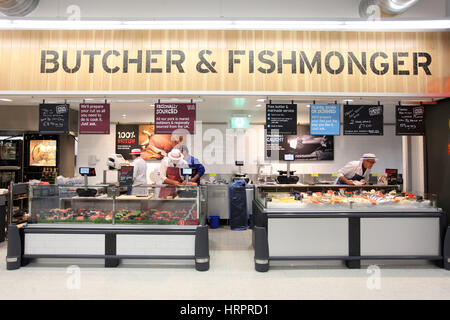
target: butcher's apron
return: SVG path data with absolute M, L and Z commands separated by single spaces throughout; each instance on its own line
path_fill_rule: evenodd
M 169 167 L 167 168 L 166 177 L 169 179 L 177 181 L 181 183 L 183 181 L 180 175 L 180 169 L 176 167 Z M 160 191 L 159 196 L 160 198 L 165 199 L 169 196 L 171 196 L 174 198 L 177 196 L 176 187 L 168 186 L 166 187 L 162 187 Z
M 348 180 L 356 181 L 360 181 L 365 178 L 364 177 L 357 174 L 356 174 L 351 178 Z M 345 183 L 339 179 L 337 183 L 339 185 L 346 185 L 346 183 Z

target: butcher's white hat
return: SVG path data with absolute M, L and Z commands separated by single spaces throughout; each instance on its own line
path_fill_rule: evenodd
M 362 160 L 372 159 L 376 161 L 379 159 L 377 159 L 375 154 L 367 153 L 363 155 L 361 159 Z
M 177 161 L 183 158 L 183 156 L 179 149 L 174 148 L 174 149 L 171 150 L 168 155 L 169 158 L 174 161 Z

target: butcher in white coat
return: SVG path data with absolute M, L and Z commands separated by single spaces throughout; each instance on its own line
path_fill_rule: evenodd
M 348 163 L 342 168 L 338 170 L 337 179 L 335 183 L 338 184 L 345 185 L 366 184 L 369 179 L 370 174 L 371 170 L 377 159 L 375 154 L 364 154 L 362 158 L 358 161 L 352 161 Z
M 131 153 L 131 154 L 133 161 L 131 165 L 134 167 L 133 172 L 133 186 L 146 185 L 147 183 L 146 173 L 147 171 L 147 165 L 145 161 L 140 157 L 141 151 L 140 149 L 133 149 Z

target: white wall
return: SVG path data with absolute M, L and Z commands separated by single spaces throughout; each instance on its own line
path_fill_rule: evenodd
M 245 172 L 250 174 L 257 173 L 258 164 L 272 163 L 274 173 L 278 170 L 285 170 L 287 164 L 264 160 L 264 130 L 263 125 L 252 126 L 246 131 L 237 132 L 230 130 L 226 124 L 202 124 L 202 131 L 198 130 L 195 136 L 188 138 L 187 144 L 194 156 L 200 159 L 205 166 L 207 173 L 226 174 L 238 172 L 234 164 L 234 160 L 242 160 L 247 164 L 241 169 Z M 349 161 L 358 160 L 364 152 L 374 153 L 378 156 L 379 160 L 371 171 L 375 173 L 384 173 L 386 168 L 398 168 L 402 173 L 402 138 L 395 136 L 395 126 L 385 124 L 383 136 L 335 136 L 335 159 L 331 161 L 295 161 L 291 166 L 291 170 L 295 170 L 298 174 L 307 173 L 334 173 Z M 79 166 L 89 166 L 89 156 L 95 156 L 98 161 L 96 165 L 97 177 L 90 179 L 90 183 L 100 183 L 103 178 L 102 171 L 106 169 L 107 157 L 115 152 L 115 124 L 110 124 L 110 135 L 79 135 L 78 140 L 78 156 L 76 173 Z M 148 172 L 159 168 L 159 162 L 148 161 Z
M 209 173 L 230 173 L 237 172 L 237 168 L 233 165 L 235 160 L 243 160 L 246 164 L 242 170 L 249 174 L 256 173 L 258 164 L 272 164 L 273 172 L 277 170 L 286 170 L 285 162 L 268 161 L 264 160 L 264 129 L 262 125 L 252 126 L 244 132 L 232 134 L 232 130 L 228 129 L 229 135 L 227 136 L 227 125 L 203 125 L 203 132 L 207 132 L 212 128 L 218 132 L 213 136 L 218 140 L 222 139 L 222 143 L 203 142 L 203 152 L 197 148 L 191 148 L 193 155 L 198 158 L 203 157 L 203 162 Z M 295 170 L 299 173 L 335 173 L 349 161 L 358 160 L 363 153 L 374 153 L 378 156 L 379 160 L 371 171 L 375 173 L 384 173 L 386 168 L 398 168 L 402 172 L 402 138 L 395 136 L 395 126 L 385 124 L 383 136 L 338 136 L 334 138 L 335 148 L 335 157 L 333 161 L 296 161 L 291 164 L 291 170 Z M 212 147 L 219 153 L 219 159 L 210 156 Z

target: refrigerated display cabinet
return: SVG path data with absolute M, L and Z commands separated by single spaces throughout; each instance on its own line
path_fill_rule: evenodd
M 116 267 L 121 259 L 195 259 L 196 269 L 201 271 L 209 269 L 209 256 L 208 233 L 205 216 L 203 188 L 196 186 L 141 186 L 133 188 L 133 195 L 120 194 L 118 187 L 109 185 L 76 186 L 56 185 L 29 185 L 29 216 L 27 224 L 9 226 L 8 260 L 8 269 L 16 269 L 35 258 L 105 258 L 105 267 Z
M 375 187 L 371 189 L 342 187 L 314 192 L 302 186 L 261 185 L 256 187 L 255 196 L 253 203 L 253 244 L 255 251 L 255 267 L 257 271 L 267 271 L 271 261 L 308 260 L 344 260 L 348 268 L 360 268 L 361 260 L 396 259 L 421 259 L 434 261 L 449 270 L 450 246 L 450 236 L 448 231 L 446 215 L 437 205 L 437 199 L 432 196 L 421 197 L 410 193 L 399 193 L 396 189 L 380 188 Z

